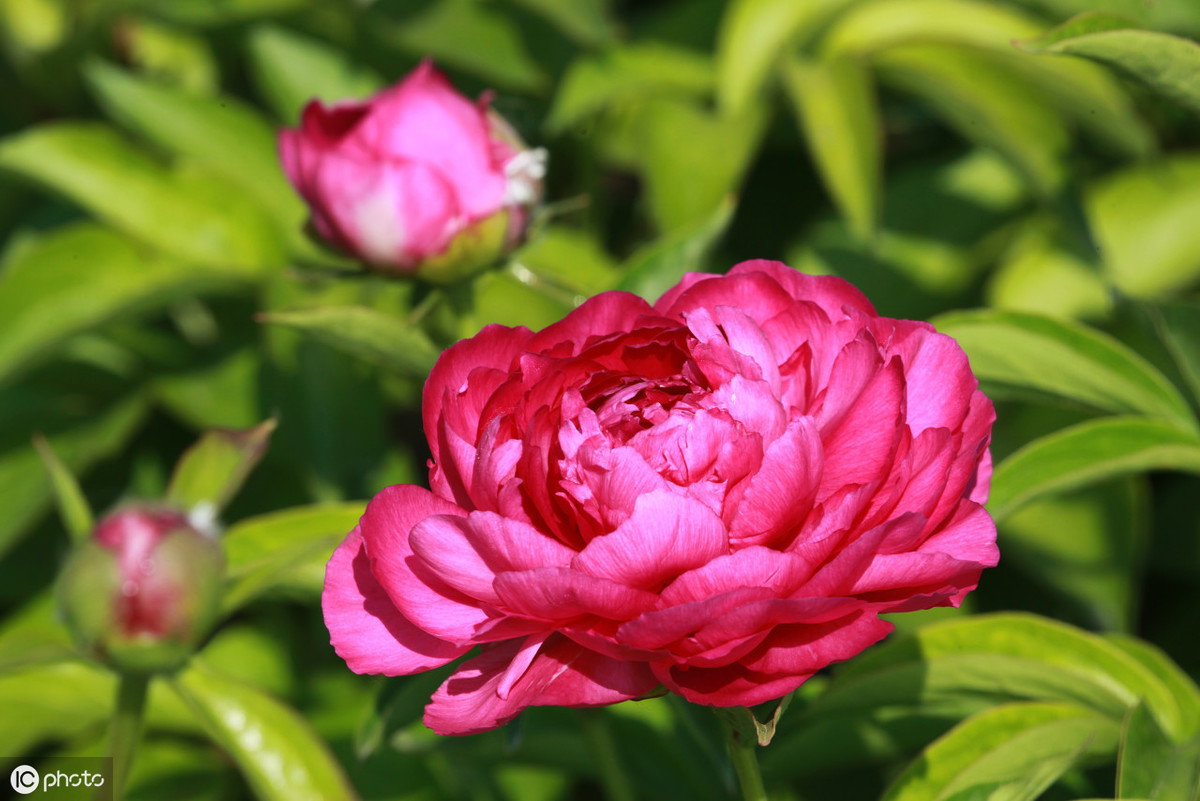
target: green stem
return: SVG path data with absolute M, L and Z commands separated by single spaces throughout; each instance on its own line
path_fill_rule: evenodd
M 636 801 L 633 785 L 620 760 L 605 711 L 597 710 L 579 710 L 583 731 L 597 765 L 605 797 L 609 801 Z
M 150 678 L 148 674 L 126 673 L 121 675 L 117 695 L 116 709 L 111 725 L 110 745 L 113 762 L 113 776 L 112 795 L 113 801 L 121 801 L 137 744 L 140 738 L 148 687 Z
M 757 744 L 754 738 L 736 730 L 726 717 L 721 716 L 722 724 L 726 734 L 726 739 L 731 760 L 735 769 L 742 795 L 743 801 L 766 801 L 767 797 L 755 751 Z

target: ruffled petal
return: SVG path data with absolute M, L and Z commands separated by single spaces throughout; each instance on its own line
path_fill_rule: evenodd
M 410 674 L 438 667 L 465 653 L 469 646 L 459 646 L 437 638 L 418 628 L 399 612 L 372 573 L 360 531 L 357 526 L 336 549 L 327 566 L 322 599 L 322 609 L 335 651 L 355 673 L 382 674 L 392 676 Z

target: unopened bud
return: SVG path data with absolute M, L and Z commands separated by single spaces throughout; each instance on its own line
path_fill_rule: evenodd
M 59 601 L 64 619 L 82 647 L 123 670 L 145 672 L 172 670 L 186 661 L 214 622 L 219 610 L 223 560 L 220 546 L 213 538 L 196 530 L 182 512 L 161 506 L 139 505 L 121 509 L 100 520 L 90 539 L 77 545 L 64 567 L 59 583 Z

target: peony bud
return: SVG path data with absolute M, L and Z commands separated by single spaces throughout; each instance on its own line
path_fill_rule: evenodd
M 312 228 L 326 241 L 380 271 L 414 274 L 438 282 L 451 282 L 491 265 L 521 242 L 533 208 L 541 198 L 545 151 L 526 149 L 508 123 L 487 108 L 487 95 L 475 103 L 458 93 L 428 60 L 398 84 L 365 101 L 349 101 L 327 107 L 315 100 L 305 107 L 299 129 L 281 131 L 279 141 L 283 169 L 310 208 Z
M 90 540 L 80 543 L 71 554 L 60 578 L 59 601 L 64 619 L 81 646 L 125 671 L 148 672 L 168 670 L 178 667 L 188 658 L 215 620 L 219 609 L 223 556 L 215 539 L 195 529 L 180 511 L 152 505 L 137 505 L 118 510 L 99 522 Z

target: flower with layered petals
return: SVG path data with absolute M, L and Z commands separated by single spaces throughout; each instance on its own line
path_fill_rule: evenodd
M 315 100 L 305 107 L 299 129 L 281 131 L 278 145 L 286 175 L 310 207 L 312 228 L 327 242 L 377 269 L 421 276 L 438 281 L 450 281 L 492 263 L 521 241 L 532 208 L 540 200 L 544 152 L 526 149 L 510 126 L 487 107 L 486 97 L 474 103 L 462 95 L 427 61 L 402 81 L 365 101 L 342 102 L 328 107 Z
M 329 562 L 322 601 L 336 652 L 357 672 L 403 675 L 438 667 L 479 647 L 434 694 L 424 721 L 439 734 L 466 734 L 498 727 L 529 705 L 599 706 L 642 696 L 661 685 L 695 703 L 720 706 L 752 705 L 785 695 L 828 664 L 852 657 L 892 630 L 879 614 L 958 604 L 997 557 L 994 523 L 983 507 L 992 470 L 988 447 L 994 414 L 957 343 L 924 323 L 879 317 L 864 296 L 840 278 L 807 276 L 773 261 L 741 263 L 725 276 L 690 274 L 652 306 L 630 293 L 604 292 L 543 331 L 491 326 L 444 352 L 424 389 L 424 427 L 432 452 L 430 490 L 402 484 L 381 491 Z

